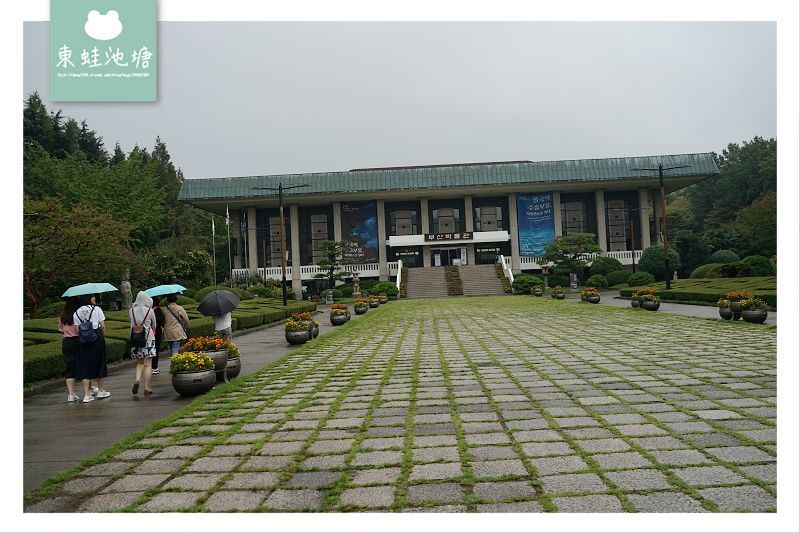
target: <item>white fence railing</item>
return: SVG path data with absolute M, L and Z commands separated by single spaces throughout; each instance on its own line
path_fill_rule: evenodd
M 508 278 L 510 283 L 513 283 L 514 277 L 511 268 L 511 263 L 510 258 L 507 258 L 502 255 L 499 256 L 499 261 L 503 269 L 504 275 Z
M 341 269 L 347 272 L 358 272 L 361 277 L 379 277 L 380 271 L 380 265 L 377 263 L 367 263 L 365 264 L 358 264 L 344 265 Z M 315 279 L 316 275 L 325 273 L 325 271 L 316 265 L 302 265 L 300 268 L 300 279 L 305 281 Z M 281 267 L 269 267 L 267 268 L 258 268 L 256 273 L 264 279 L 272 279 L 280 281 L 282 278 L 282 272 Z M 389 276 L 397 275 L 398 270 L 398 262 L 388 262 L 387 267 Z M 233 269 L 233 276 L 247 275 L 249 269 Z M 293 279 L 293 268 L 287 265 L 286 270 L 286 276 L 287 280 Z

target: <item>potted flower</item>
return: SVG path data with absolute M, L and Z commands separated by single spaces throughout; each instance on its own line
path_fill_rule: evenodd
M 725 320 L 731 320 L 733 316 L 733 312 L 730 307 L 730 301 L 725 298 L 720 298 L 716 303 L 718 308 L 720 317 Z
M 638 294 L 638 290 L 632 293 L 630 301 L 631 303 L 631 307 L 636 309 L 640 308 L 640 304 Z
M 658 295 L 658 289 L 653 287 L 643 287 L 636 292 L 640 305 L 644 300 L 644 296 L 649 295 Z
M 588 287 L 581 290 L 581 295 L 583 300 L 587 302 L 596 304 L 600 302 L 600 296 L 597 289 L 593 287 Z
M 307 312 L 299 312 L 293 313 L 291 317 L 295 320 L 305 321 L 308 325 L 308 327 L 310 334 L 310 338 L 313 339 L 319 335 L 319 331 L 320 323 L 316 321 L 311 313 L 306 311 Z
M 750 298 L 739 301 L 738 303 L 741 309 L 741 316 L 746 322 L 759 324 L 764 322 L 767 318 L 768 314 L 768 307 L 766 302 L 759 298 Z
M 532 286 L 531 290 L 531 294 L 537 297 L 541 297 L 543 294 L 543 289 L 541 285 L 540 284 L 536 284 Z
M 375 296 L 371 296 L 369 299 L 368 304 L 370 308 L 375 308 L 379 307 L 380 303 L 379 298 Z
M 640 297 L 641 307 L 647 310 L 651 311 L 655 311 L 659 309 L 660 305 L 660 297 L 655 294 L 647 293 Z
M 285 324 L 285 338 L 290 345 L 299 345 L 308 341 L 310 337 L 310 330 L 308 324 L 305 320 L 297 320 L 293 318 L 289 318 Z
M 730 308 L 733 313 L 733 320 L 739 320 L 742 315 L 739 303 L 741 300 L 745 300 L 753 298 L 753 294 L 745 290 L 736 290 L 727 292 L 724 296 L 730 303 Z
M 228 345 L 226 351 L 228 358 L 226 369 L 226 374 L 228 378 L 234 378 L 238 376 L 241 371 L 241 365 L 240 352 L 237 346 L 228 340 Z
M 380 293 L 378 297 L 379 301 L 380 304 L 384 304 L 388 303 L 388 295 L 385 293 Z
M 561 286 L 557 284 L 552 290 L 551 294 L 551 298 L 558 299 L 563 299 L 565 298 L 565 294 Z
M 173 388 L 182 396 L 193 396 L 204 393 L 212 389 L 216 382 L 214 361 L 206 353 L 190 351 L 183 351 L 172 356 L 170 360 L 170 371 Z
M 346 304 L 340 303 L 334 303 L 331 308 L 330 319 L 332 325 L 341 325 L 345 323 L 350 320 L 349 310 Z
M 354 302 L 354 311 L 357 315 L 361 315 L 366 313 L 370 307 L 367 299 L 361 298 L 356 298 Z
M 199 352 L 203 352 L 213 360 L 218 381 L 225 381 L 225 371 L 228 360 L 227 349 L 230 341 L 217 336 L 205 336 L 191 338 L 181 347 L 181 351 Z

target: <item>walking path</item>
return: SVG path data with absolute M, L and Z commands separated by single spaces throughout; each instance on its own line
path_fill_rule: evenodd
M 106 380 L 105 387 L 113 396 L 89 404 L 67 403 L 65 386 L 53 391 L 27 396 L 24 401 L 24 492 L 32 491 L 50 476 L 74 466 L 84 459 L 92 456 L 152 422 L 164 418 L 193 400 L 179 396 L 172 388 L 168 357 L 161 356 L 159 365 L 161 373 L 153 376 L 151 387 L 154 392 L 152 396 L 144 396 L 141 390 L 135 397 L 130 391 L 135 378 L 135 365 L 122 367 L 112 372 Z M 249 374 L 297 349 L 285 343 L 283 326 L 278 325 L 238 337 L 234 331 L 234 340 L 242 354 L 242 375 Z M 330 306 L 318 304 L 317 320 L 321 323 L 320 336 L 332 329 L 328 317 Z

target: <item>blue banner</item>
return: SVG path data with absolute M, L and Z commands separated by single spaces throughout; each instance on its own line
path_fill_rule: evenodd
M 372 202 L 346 203 L 341 203 L 342 239 L 351 242 L 353 246 L 347 257 L 355 263 L 373 263 L 379 260 L 377 221 L 377 202 Z
M 544 254 L 544 246 L 555 239 L 554 210 L 552 193 L 534 194 L 525 194 L 517 193 L 517 211 L 519 238 L 520 256 L 540 256 Z

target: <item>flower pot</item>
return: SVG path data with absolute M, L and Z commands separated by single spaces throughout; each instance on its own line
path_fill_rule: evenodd
M 375 308 L 379 307 L 380 304 L 379 301 L 370 301 L 368 305 L 369 305 L 369 308 Z
M 310 331 L 311 337 L 311 339 L 315 339 L 319 336 L 320 330 L 319 326 L 315 325 L 314 324 Z
M 180 371 L 172 374 L 172 384 L 175 390 L 182 396 L 195 396 L 207 392 L 213 388 L 216 382 L 215 370 L 205 370 L 207 371 L 191 372 Z
M 600 302 L 600 296 L 598 295 L 594 296 L 588 296 L 586 297 L 586 301 L 590 303 L 597 304 Z
M 388 297 L 381 297 L 379 298 L 379 302 L 380 304 L 384 304 L 388 303 Z
M 639 298 L 631 298 L 630 303 L 631 301 L 631 307 L 634 308 L 638 308 L 640 307 L 640 303 L 638 299 Z
M 533 293 L 532 294 L 537 297 L 541 297 L 543 295 L 543 291 L 533 291 Z
M 719 314 L 722 319 L 727 320 L 731 320 L 733 316 L 733 311 L 729 308 L 719 308 Z
M 239 375 L 241 371 L 241 361 L 238 357 L 236 358 L 229 358 L 226 367 L 226 373 L 227 377 L 232 379 Z
M 556 299 L 565 299 L 565 293 L 556 293 L 551 296 Z
M 739 302 L 730 301 L 730 308 L 733 313 L 733 320 L 739 320 L 742 316 L 742 311 Z
M 215 371 L 218 372 L 225 370 L 228 359 L 227 352 L 222 350 L 217 351 L 210 351 L 205 353 L 211 357 L 214 362 L 215 367 Z
M 364 314 L 368 311 L 368 307 L 366 306 L 362 306 L 364 307 L 354 307 L 354 311 L 356 315 L 360 315 Z
M 298 345 L 303 344 L 309 340 L 310 336 L 310 331 L 306 330 L 304 331 L 289 331 L 285 332 L 285 337 L 287 341 L 290 345 Z
M 580 295 L 580 300 L 584 302 L 588 301 L 587 300 L 587 296 L 583 294 Z
M 746 322 L 759 324 L 764 322 L 767 318 L 768 314 L 768 311 L 763 309 L 756 309 L 752 310 L 742 310 L 741 313 L 742 319 L 746 321 Z
M 656 311 L 659 309 L 660 305 L 660 301 L 645 301 L 641 303 L 641 307 L 647 310 L 652 311 Z
M 350 318 L 346 315 L 331 315 L 330 317 L 330 321 L 332 325 L 336 326 L 345 324 L 349 319 Z

